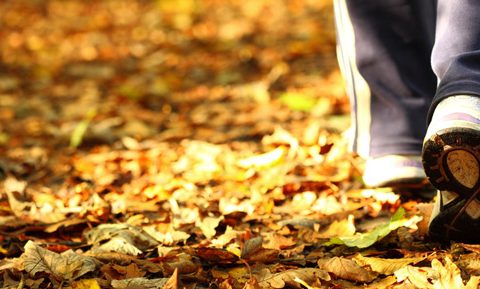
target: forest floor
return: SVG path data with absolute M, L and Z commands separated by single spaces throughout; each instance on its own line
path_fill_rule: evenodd
M 430 241 L 425 233 L 431 202 L 419 199 L 417 190 L 395 192 L 390 188 L 368 189 L 361 183 L 362 160 L 348 152 L 345 132 L 349 126 L 349 106 L 335 58 L 335 38 L 331 1 L 307 0 L 107 0 L 103 1 L 9 0 L 0 3 L 0 288 L 223 288 L 477 288 L 480 280 L 480 246 L 460 243 L 440 244 Z

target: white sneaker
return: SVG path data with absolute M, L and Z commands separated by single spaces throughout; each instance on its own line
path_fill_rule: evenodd
M 366 186 L 370 187 L 409 186 L 424 185 L 426 182 L 426 176 L 422 165 L 421 156 L 403 155 L 388 155 L 381 157 L 368 159 L 366 162 L 365 169 L 363 176 L 363 180 Z

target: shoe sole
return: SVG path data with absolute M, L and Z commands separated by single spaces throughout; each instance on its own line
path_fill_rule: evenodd
M 429 226 L 429 236 L 433 239 L 445 242 L 453 240 L 467 242 L 479 242 L 480 236 L 478 233 L 480 228 L 480 222 L 474 220 L 469 216 L 465 212 L 470 203 L 477 200 L 480 194 L 480 131 L 470 128 L 460 128 L 457 127 L 440 130 L 429 138 L 424 144 L 422 155 L 422 160 L 426 175 L 433 186 L 440 190 L 444 190 L 457 193 L 458 197 L 450 203 L 444 205 L 442 199 L 440 202 L 440 211 L 437 216 L 433 217 Z
M 422 160 L 426 175 L 433 186 L 440 190 L 454 191 L 464 198 L 468 198 L 480 188 L 480 131 L 469 128 L 456 128 L 447 128 L 439 131 L 430 137 L 424 144 L 422 155 Z

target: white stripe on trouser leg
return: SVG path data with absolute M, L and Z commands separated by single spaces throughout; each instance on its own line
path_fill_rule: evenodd
M 371 131 L 371 94 L 370 89 L 366 81 L 360 74 L 356 64 L 355 40 L 353 27 L 349 16 L 345 0 L 334 0 L 335 19 L 337 27 L 337 55 L 340 68 L 346 82 L 348 94 L 352 103 L 352 128 L 351 135 L 357 140 L 350 139 L 352 146 L 354 142 L 357 146 L 351 148 L 361 156 L 365 158 L 369 157 L 370 153 Z

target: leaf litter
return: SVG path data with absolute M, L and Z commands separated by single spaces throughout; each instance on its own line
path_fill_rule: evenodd
M 429 241 L 424 232 L 431 205 L 414 198 L 407 203 L 389 188 L 365 189 L 361 181 L 362 161 L 347 151 L 348 103 L 336 64 L 332 9 L 330 1 L 253 1 L 176 0 L 148 1 L 107 0 L 94 2 L 43 0 L 1 1 L 0 88 L 0 287 L 5 288 L 413 288 L 479 288 L 478 245 L 452 243 L 449 248 Z

